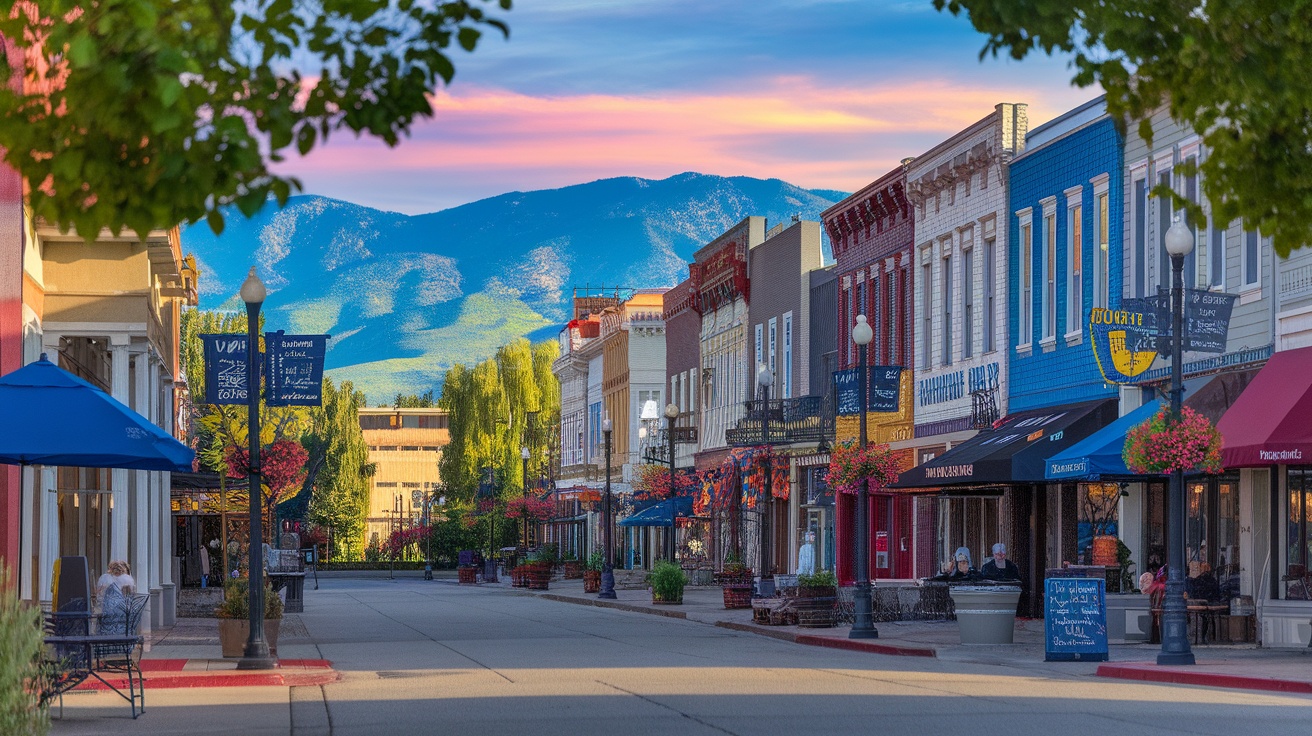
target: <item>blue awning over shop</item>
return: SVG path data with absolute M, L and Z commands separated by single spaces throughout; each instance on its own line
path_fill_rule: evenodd
M 1127 477 L 1136 475 L 1127 468 L 1123 459 L 1123 449 L 1127 432 L 1135 426 L 1149 419 L 1158 411 L 1162 404 L 1161 400 L 1153 400 L 1123 416 L 1089 436 L 1048 459 L 1046 465 L 1046 477 L 1050 480 L 1068 479 L 1097 480 L 1106 478 Z
M 684 496 L 655 503 L 635 512 L 619 522 L 620 526 L 641 527 L 666 527 L 671 526 L 673 517 L 685 518 L 693 515 L 692 508 L 692 496 Z

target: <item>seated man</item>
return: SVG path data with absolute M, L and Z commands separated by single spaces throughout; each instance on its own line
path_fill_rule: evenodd
M 998 542 L 992 546 L 992 559 L 984 563 L 980 570 L 981 576 L 987 579 L 1001 581 L 1010 581 L 1021 582 L 1021 577 L 1017 565 L 1006 558 L 1007 551 L 1004 543 Z

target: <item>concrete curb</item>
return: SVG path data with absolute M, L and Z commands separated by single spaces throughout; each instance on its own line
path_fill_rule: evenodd
M 881 643 L 783 631 L 757 625 L 722 620 L 713 622 L 716 627 L 752 634 L 803 645 L 896 656 L 905 656 L 937 658 L 936 648 Z M 613 601 L 591 598 L 586 599 L 550 593 L 536 593 L 537 597 L 558 602 L 614 609 L 621 611 L 689 620 L 685 611 L 656 609 Z
M 1166 668 L 1151 664 L 1105 664 L 1099 666 L 1095 675 L 1107 678 L 1239 689 L 1259 690 L 1285 693 L 1312 694 L 1312 682 L 1228 674 L 1202 671 L 1188 671 Z
M 264 671 L 212 670 L 184 670 L 187 660 L 147 660 L 142 661 L 142 688 L 147 689 L 169 689 L 266 686 L 292 687 L 325 685 L 340 680 L 340 673 L 332 669 L 331 663 L 325 660 L 282 660 L 279 669 Z M 73 689 L 79 691 L 107 690 L 109 686 L 95 679 L 88 679 Z M 122 677 L 106 677 L 108 683 L 119 689 L 127 689 L 127 679 Z

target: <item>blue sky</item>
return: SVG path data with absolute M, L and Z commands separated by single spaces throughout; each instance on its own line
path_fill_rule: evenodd
M 307 191 L 390 210 L 414 213 L 433 211 L 510 191 L 552 188 L 614 176 L 661 178 L 685 171 L 782 179 L 804 187 L 851 191 L 989 113 L 996 102 L 1027 102 L 1033 127 L 1097 95 L 1099 90 L 1072 88 L 1065 58 L 978 59 L 984 40 L 965 19 L 934 11 L 930 0 L 701 0 L 519 0 L 504 17 L 512 29 L 509 41 L 489 34 L 474 54 L 454 52 L 457 74 L 451 86 L 434 92 L 434 119 L 420 122 L 397 149 L 340 134 L 324 148 L 283 167 L 304 180 Z

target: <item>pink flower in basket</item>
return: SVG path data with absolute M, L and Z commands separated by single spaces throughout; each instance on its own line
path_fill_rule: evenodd
M 1173 421 L 1168 408 L 1163 407 L 1150 419 L 1128 431 L 1122 454 L 1128 468 L 1137 474 L 1165 474 L 1177 471 L 1217 473 L 1222 471 L 1221 456 L 1222 439 L 1219 432 L 1206 418 L 1189 408 L 1182 408 L 1180 419 Z

